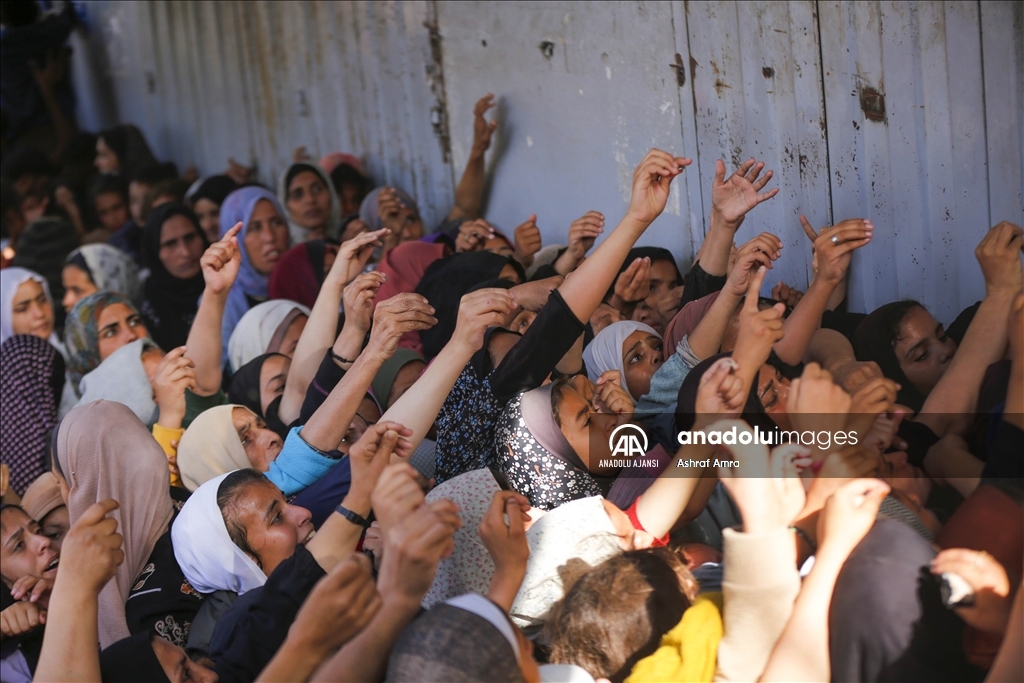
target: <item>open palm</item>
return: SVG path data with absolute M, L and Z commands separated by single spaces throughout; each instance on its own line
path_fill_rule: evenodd
M 745 162 L 726 180 L 725 175 L 725 163 L 721 160 L 716 161 L 716 174 L 712 189 L 712 206 L 727 222 L 734 223 L 740 221 L 746 214 L 760 203 L 772 198 L 778 193 L 779 189 L 774 188 L 766 192 L 760 192 L 769 181 L 774 173 L 770 170 L 761 176 L 764 164 L 752 158 Z

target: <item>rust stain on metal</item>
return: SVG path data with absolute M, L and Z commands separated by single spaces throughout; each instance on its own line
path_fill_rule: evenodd
M 775 73 L 773 68 L 769 66 L 765 66 L 762 70 L 762 73 L 765 78 L 770 78 L 774 77 L 774 73 Z
M 865 118 L 872 121 L 881 122 L 885 122 L 886 118 L 885 101 L 884 94 L 874 88 L 869 86 L 865 86 L 860 89 L 859 98 L 860 106 Z
M 546 40 L 539 43 L 539 48 L 546 59 L 550 60 L 553 56 L 555 45 L 552 41 Z
M 723 89 L 731 89 L 731 87 L 725 83 L 720 79 L 716 79 L 714 85 L 717 92 L 720 96 Z
M 695 78 L 695 71 L 698 66 L 698 63 L 692 55 L 690 55 L 689 60 L 691 83 Z
M 451 147 L 443 67 L 443 60 L 442 37 L 437 22 L 424 22 L 424 27 L 428 29 L 428 33 L 431 56 L 431 62 L 425 68 L 426 73 L 435 101 L 430 113 L 431 124 L 441 146 L 444 164 L 450 163 L 451 157 Z
M 677 86 L 681 88 L 685 86 L 686 80 L 686 70 L 680 53 L 675 53 L 675 63 L 668 65 L 675 71 L 676 75 Z

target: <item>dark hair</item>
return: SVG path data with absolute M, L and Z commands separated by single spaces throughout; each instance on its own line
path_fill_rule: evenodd
M 127 205 L 128 199 L 128 191 L 127 184 L 121 177 L 113 175 L 99 175 L 89 191 L 89 195 L 93 204 L 100 195 L 112 193 L 116 193 L 120 195 Z
M 620 267 L 616 277 L 626 270 L 633 261 L 639 258 L 650 258 L 652 264 L 656 262 L 666 262 L 671 263 L 676 274 L 677 282 L 677 286 L 683 284 L 684 279 L 676 264 L 674 257 L 669 250 L 659 247 L 649 247 L 635 247 L 630 250 Z M 614 293 L 615 281 L 614 279 L 611 285 L 605 295 L 604 299 L 606 300 Z
M 894 347 L 899 338 L 902 322 L 914 308 L 926 309 L 921 303 L 909 299 L 886 304 L 876 309 L 860 322 L 853 335 L 852 343 L 855 354 L 859 361 L 872 361 L 878 364 L 884 376 L 900 384 L 901 388 L 897 396 L 897 402 L 912 408 L 915 412 L 920 411 L 926 397 L 914 387 L 901 368 Z
M 342 186 L 348 185 L 358 189 L 360 202 L 372 188 L 372 184 L 369 178 L 363 174 L 357 169 L 349 164 L 343 163 L 337 166 L 330 174 L 331 181 L 336 191 L 340 194 Z
M 7 224 L 7 216 L 10 211 L 16 211 L 20 213 L 20 199 L 17 194 L 12 185 L 7 179 L 0 179 L 0 230 L 5 238 L 9 235 L 9 228 Z
M 229 474 L 219 485 L 217 495 L 217 503 L 222 515 L 231 540 L 236 546 L 252 558 L 261 569 L 263 568 L 262 559 L 258 553 L 248 543 L 246 527 L 238 523 L 230 511 L 239 503 L 244 490 L 253 485 L 270 485 L 269 480 L 260 472 L 250 469 L 240 469 Z
M 575 375 L 566 375 L 557 378 L 552 382 L 551 395 L 551 404 L 552 414 L 556 424 L 561 428 L 562 426 L 559 412 L 561 403 L 563 399 L 563 392 L 566 386 L 574 379 Z
M 155 198 L 162 195 L 171 196 L 175 202 L 184 202 L 185 195 L 190 185 L 189 181 L 179 178 L 172 178 L 161 181 L 154 187 L 153 196 Z
M 551 662 L 579 665 L 597 678 L 604 677 L 616 683 L 624 680 L 637 662 L 655 651 L 663 635 L 678 624 L 696 592 L 696 581 L 676 554 L 665 547 L 627 552 L 613 557 L 575 578 L 563 572 L 563 581 L 568 587 L 565 597 L 552 607 L 544 632 L 551 645 Z M 585 562 L 570 562 L 566 567 L 570 573 L 581 566 L 586 570 Z
M 176 165 L 171 162 L 165 162 L 145 165 L 130 175 L 130 182 L 136 182 L 147 185 L 154 186 L 165 180 L 172 180 L 178 177 Z
M 35 0 L 3 0 L 0 3 L 0 21 L 8 27 L 21 27 L 31 25 L 37 20 L 40 12 L 39 8 Z
M 58 170 L 44 153 L 31 146 L 24 146 L 8 154 L 0 167 L 0 175 L 14 183 L 20 178 L 27 176 L 55 176 Z

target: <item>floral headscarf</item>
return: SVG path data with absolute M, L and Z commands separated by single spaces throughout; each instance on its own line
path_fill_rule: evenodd
M 65 341 L 67 353 L 67 371 L 75 391 L 79 393 L 79 385 L 83 376 L 99 366 L 101 362 L 99 349 L 98 322 L 99 316 L 103 309 L 112 304 L 125 304 L 133 313 L 138 314 L 138 310 L 126 296 L 115 292 L 100 291 L 90 295 L 78 301 L 68 314 L 65 321 Z

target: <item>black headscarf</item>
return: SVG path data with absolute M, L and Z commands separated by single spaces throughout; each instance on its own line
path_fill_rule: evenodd
M 262 406 L 260 384 L 260 378 L 262 367 L 265 361 L 274 356 L 284 356 L 279 353 L 268 353 L 256 357 L 241 367 L 231 378 L 228 394 L 229 400 L 233 403 L 245 406 L 264 419 L 271 430 L 277 433 L 283 438 L 287 437 L 288 427 L 279 418 L 278 413 L 281 397 L 277 397 L 269 404 L 265 415 Z
M 200 199 L 206 199 L 214 203 L 219 207 L 230 193 L 239 188 L 239 185 L 230 177 L 226 175 L 216 175 L 206 178 L 193 193 L 187 198 L 193 207 Z
M 152 337 L 162 349 L 170 349 L 185 344 L 198 307 L 198 300 L 204 289 L 205 283 L 201 272 L 188 279 L 175 278 L 165 267 L 159 257 L 162 227 L 165 222 L 174 216 L 183 215 L 195 228 L 206 249 L 210 245 L 192 210 L 182 203 L 172 202 L 155 207 L 150 213 L 143 232 L 142 245 L 146 264 L 150 271 L 150 275 L 145 284 L 145 303 L 141 309 Z
M 918 413 L 927 397 L 915 388 L 902 370 L 894 349 L 894 345 L 899 334 L 900 324 L 907 314 L 916 307 L 924 308 L 918 301 L 904 300 L 883 305 L 872 312 L 858 325 L 853 337 L 853 347 L 858 361 L 872 361 L 878 364 L 884 376 L 900 384 L 901 388 L 897 396 L 897 403 L 907 406 Z
M 152 683 L 161 683 L 169 681 L 154 651 L 151 640 L 154 636 L 152 632 L 147 630 L 116 642 L 105 649 L 100 654 L 101 679 L 105 683 L 137 683 L 141 681 Z
M 98 135 L 104 142 L 118 157 L 121 177 L 132 178 L 140 169 L 157 163 L 142 133 L 136 126 L 129 124 L 122 124 L 103 131 Z
M 695 422 L 697 395 L 702 378 L 715 362 L 724 357 L 731 357 L 731 352 L 723 352 L 710 357 L 702 361 L 688 373 L 679 390 L 675 417 L 676 431 L 682 431 L 691 430 Z M 757 395 L 755 382 L 752 386 L 745 403 L 741 417 L 752 427 L 757 426 L 764 431 L 771 431 L 776 429 L 777 425 L 766 412 Z
M 461 298 L 481 283 L 497 279 L 505 266 L 510 264 L 514 266 L 522 282 L 527 281 L 521 265 L 509 256 L 504 256 L 482 251 L 452 255 L 434 262 L 428 267 L 415 291 L 425 297 L 434 308 L 438 323 L 433 328 L 419 332 L 425 356 L 428 360 L 436 356 L 450 339 L 455 329 Z

